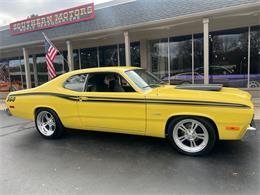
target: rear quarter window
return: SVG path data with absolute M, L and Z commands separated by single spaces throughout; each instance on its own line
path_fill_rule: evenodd
M 64 88 L 74 91 L 82 92 L 84 89 L 85 82 L 86 80 L 86 76 L 88 75 L 84 74 L 80 74 L 82 75 L 76 75 L 72 76 L 64 82 Z

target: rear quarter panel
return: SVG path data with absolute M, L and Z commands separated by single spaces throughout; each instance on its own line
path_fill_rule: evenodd
M 58 115 L 63 125 L 68 128 L 81 128 L 81 124 L 77 116 L 77 110 L 76 101 L 73 101 L 62 98 L 49 95 L 32 95 L 28 94 L 28 95 L 24 94 L 26 95 L 12 95 L 15 97 L 15 101 L 10 101 L 6 100 L 7 105 L 12 115 L 18 117 L 31 120 L 34 120 L 35 116 L 36 109 L 39 108 L 49 108 L 55 111 Z

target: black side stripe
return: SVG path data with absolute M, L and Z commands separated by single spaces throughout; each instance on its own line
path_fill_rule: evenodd
M 36 96 L 40 95 L 45 96 L 53 96 L 73 101 L 90 102 L 101 102 L 122 103 L 133 103 L 160 104 L 166 104 L 187 105 L 208 106 L 232 107 L 245 108 L 250 108 L 250 107 L 246 105 L 233 103 L 219 102 L 204 101 L 184 100 L 176 100 L 158 99 L 154 99 L 134 98 L 122 98 L 104 97 L 84 96 L 75 96 L 57 93 L 43 92 L 35 92 L 33 93 L 25 93 L 21 94 L 11 95 L 9 96 Z M 87 98 L 85 99 L 80 99 L 82 98 Z

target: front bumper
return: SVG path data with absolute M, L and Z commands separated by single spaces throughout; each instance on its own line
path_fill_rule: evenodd
M 256 126 L 254 120 L 252 120 L 250 124 L 247 129 L 246 129 L 244 134 L 242 138 L 242 140 L 245 140 L 249 137 L 255 136 L 256 130 Z
M 256 125 L 254 120 L 252 120 L 249 126 L 246 130 L 247 131 L 256 131 Z

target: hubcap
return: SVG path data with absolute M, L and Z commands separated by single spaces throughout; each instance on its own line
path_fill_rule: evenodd
M 56 128 L 56 124 L 55 120 L 53 116 L 50 112 L 46 111 L 41 111 L 37 116 L 37 126 L 39 130 L 42 134 L 46 136 L 50 136 L 55 132 Z
M 205 126 L 200 122 L 196 120 L 192 119 L 186 119 L 181 121 L 176 124 L 173 130 L 173 138 L 177 146 L 181 149 L 186 152 L 193 153 L 202 151 L 206 146 L 208 142 L 209 138 L 208 132 Z

